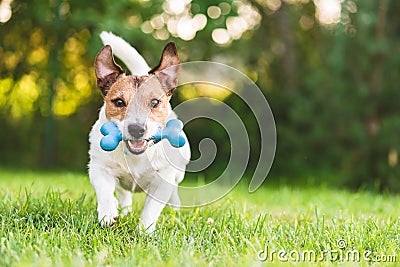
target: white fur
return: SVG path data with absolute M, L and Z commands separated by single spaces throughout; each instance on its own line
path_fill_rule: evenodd
M 105 113 L 105 105 L 100 111 L 98 120 L 94 124 L 89 136 L 90 145 L 89 156 L 90 154 L 89 171 L 90 181 L 96 193 L 98 204 L 98 218 L 101 225 L 107 227 L 114 223 L 118 215 L 118 207 L 121 211 L 121 215 L 125 215 L 131 210 L 132 198 L 131 192 L 144 190 L 147 195 L 140 219 L 147 232 L 152 232 L 155 228 L 159 216 L 166 204 L 179 209 L 180 203 L 178 192 L 178 185 L 183 179 L 186 166 L 190 158 L 190 150 L 188 142 L 182 148 L 174 148 L 165 140 L 147 148 L 143 154 L 133 155 L 128 151 L 123 141 L 114 151 L 109 152 L 102 150 L 100 146 L 100 141 L 103 136 L 100 132 L 100 128 L 107 120 Z M 150 69 L 139 53 L 124 40 L 110 33 L 103 32 L 101 36 L 105 44 L 111 44 L 113 51 L 122 61 L 126 63 L 131 72 L 142 74 Z M 178 117 L 170 108 L 168 120 Z M 118 194 L 118 201 L 114 195 L 116 189 Z M 118 126 L 123 132 L 123 125 Z M 153 128 L 151 124 L 148 128 Z
M 137 51 L 137 50 L 128 43 L 123 39 L 117 36 L 110 32 L 103 32 L 99 35 L 105 45 L 110 45 L 112 49 L 114 55 L 122 60 L 133 75 L 145 75 L 152 69 L 148 65 L 144 59 Z

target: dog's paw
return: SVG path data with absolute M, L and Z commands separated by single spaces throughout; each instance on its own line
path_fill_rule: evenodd
M 106 228 L 110 227 L 115 223 L 118 218 L 118 215 L 114 216 L 106 215 L 107 216 L 103 216 L 100 220 L 100 215 L 99 217 L 99 221 L 100 225 L 102 228 Z
M 112 226 L 116 221 L 118 217 L 118 212 L 116 199 L 111 207 L 108 207 L 102 206 L 98 208 L 98 219 L 101 226 L 101 227 L 106 228 Z
M 180 210 L 181 202 L 178 194 L 176 190 L 172 195 L 167 205 L 169 205 L 167 206 L 173 209 L 173 210 L 178 211 Z
M 156 224 L 154 223 L 150 225 L 146 225 L 145 223 L 140 220 L 139 219 L 138 229 L 139 227 L 139 232 L 142 232 L 143 233 L 152 235 L 154 232 L 156 228 Z
M 125 217 L 127 215 L 131 212 L 132 212 L 132 208 L 131 206 L 127 206 L 122 208 L 120 213 L 121 217 Z

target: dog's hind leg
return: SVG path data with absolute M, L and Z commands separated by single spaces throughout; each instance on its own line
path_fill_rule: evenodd
M 119 185 L 117 185 L 117 190 L 118 196 L 119 206 L 121 210 L 121 216 L 125 216 L 130 212 L 132 211 L 132 192 L 127 190 L 126 190 Z
M 178 193 L 178 186 L 176 186 L 173 190 L 170 200 L 168 202 L 168 206 L 177 211 L 180 209 L 180 205 L 181 205 L 180 199 Z
M 180 198 L 178 192 L 178 184 L 183 180 L 185 173 L 186 172 L 178 171 L 177 170 L 175 181 L 177 185 L 176 186 L 173 191 L 170 199 L 168 202 L 168 206 L 177 211 L 180 209 L 181 203 Z
M 144 227 L 147 233 L 152 233 L 155 229 L 157 221 L 161 213 L 165 206 L 170 200 L 175 188 L 178 187 L 171 181 L 167 181 L 162 178 L 163 177 L 159 172 L 157 177 L 156 177 L 148 188 L 147 195 L 142 213 L 140 219 L 143 224 L 138 227 Z M 165 169 L 163 173 L 169 175 L 171 170 Z

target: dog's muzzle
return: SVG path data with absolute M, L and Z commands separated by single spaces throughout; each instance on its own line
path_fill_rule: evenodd
M 148 145 L 148 140 L 144 139 L 143 138 L 144 135 L 146 131 L 145 124 L 135 123 L 128 126 L 128 131 L 132 139 L 129 139 L 125 140 L 126 145 L 129 151 L 134 154 L 140 154 L 144 152 L 147 149 Z
M 140 139 L 138 140 L 125 140 L 126 145 L 129 151 L 133 154 L 137 155 L 142 153 L 147 149 L 149 142 L 148 140 Z

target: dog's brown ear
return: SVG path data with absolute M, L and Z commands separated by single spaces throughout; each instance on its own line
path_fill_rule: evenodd
M 115 63 L 114 58 L 112 52 L 111 46 L 107 45 L 100 50 L 95 59 L 95 65 L 94 63 L 95 72 L 97 79 L 97 87 L 101 90 L 103 95 L 106 95 L 108 90 L 111 86 L 117 79 L 119 75 L 123 73 L 123 69 L 119 65 Z
M 171 95 L 176 88 L 178 83 L 178 79 L 179 67 L 180 62 L 175 44 L 174 42 L 169 42 L 165 47 L 163 51 L 161 59 L 157 67 L 153 68 L 148 74 L 155 74 L 163 86 L 164 90 L 166 90 L 167 95 Z

